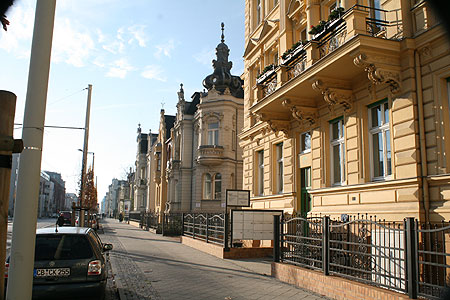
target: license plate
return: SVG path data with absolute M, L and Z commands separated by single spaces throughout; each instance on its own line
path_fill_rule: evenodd
M 46 269 L 34 269 L 34 277 L 66 277 L 70 276 L 70 268 L 50 268 Z

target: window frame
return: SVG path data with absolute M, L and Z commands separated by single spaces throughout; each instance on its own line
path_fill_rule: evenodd
M 256 151 L 257 165 L 257 172 L 256 176 L 257 180 L 257 190 L 256 188 L 257 195 L 262 196 L 264 195 L 264 150 L 262 149 L 263 150 Z
M 211 174 L 207 173 L 205 173 L 203 174 L 202 183 L 202 199 L 209 200 L 211 200 L 213 195 L 212 184 L 213 183 Z M 209 183 L 209 196 L 207 193 L 207 186 Z M 209 182 L 207 182 L 207 178 L 209 178 Z
M 345 155 L 345 126 L 343 116 L 338 118 L 330 121 L 330 172 L 331 178 L 330 178 L 332 186 L 340 186 L 344 184 L 346 180 L 345 171 L 345 162 L 346 164 Z M 340 156 L 340 160 L 339 164 L 340 170 L 340 181 L 336 181 L 334 177 L 335 177 L 335 165 L 334 150 L 336 146 L 339 146 Z M 341 134 L 337 139 L 333 139 L 334 134 L 333 127 L 337 122 L 339 127 L 340 125 L 340 130 Z M 339 136 L 339 131 L 338 134 Z
M 390 107 L 388 99 L 384 99 L 368 106 L 368 125 L 369 141 L 370 163 L 370 173 L 372 181 L 378 181 L 387 180 L 391 179 L 393 175 L 392 160 L 392 147 L 391 134 L 390 123 L 391 119 L 390 112 Z M 383 170 L 381 176 L 375 176 L 375 154 L 373 140 L 374 134 L 381 134 L 382 140 Z M 378 107 L 382 107 L 381 115 L 382 119 L 379 126 L 373 126 L 372 121 L 373 121 L 372 110 Z M 385 119 L 386 113 L 388 114 L 389 118 L 387 123 Z M 390 163 L 388 163 L 388 152 L 390 155 Z M 386 137 L 386 132 L 389 132 L 389 138 Z M 384 107 L 387 103 L 387 113 Z M 389 146 L 389 149 L 386 148 Z M 390 170 L 390 173 L 387 171 Z
M 215 121 L 213 122 L 209 122 L 207 126 L 207 137 L 208 145 L 212 145 L 217 146 L 219 145 L 220 133 L 219 135 L 220 125 L 219 121 Z M 217 124 L 217 128 L 210 128 L 213 124 Z
M 300 145 L 299 143 L 300 149 L 300 154 L 309 153 L 311 152 L 311 140 L 312 142 L 311 132 L 309 131 L 305 131 L 307 132 L 300 133 L 299 140 L 300 138 Z M 303 135 L 304 136 L 308 135 L 307 134 L 309 135 L 309 148 L 306 147 L 306 143 L 304 143 Z
M 276 157 L 275 164 L 275 180 L 276 192 L 279 194 L 283 193 L 284 189 L 284 161 L 283 154 L 284 156 L 283 149 L 283 142 L 282 142 L 275 144 L 275 150 L 276 154 L 275 159 Z

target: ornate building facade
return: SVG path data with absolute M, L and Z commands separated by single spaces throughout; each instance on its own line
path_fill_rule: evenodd
M 240 136 L 244 154 L 244 189 L 250 189 L 252 208 L 279 209 L 304 215 L 319 213 L 333 215 L 364 213 L 391 220 L 401 220 L 406 216 L 435 221 L 450 218 L 450 161 L 446 154 L 450 153 L 449 90 L 450 66 L 449 45 L 445 31 L 439 24 L 425 1 L 403 0 L 382 1 L 378 0 L 246 0 L 245 39 L 245 108 L 244 128 Z
M 231 75 L 232 62 L 228 61 L 229 49 L 224 40 L 222 23 L 222 39 L 216 49 L 217 60 L 213 60 L 213 73 L 204 79 L 203 84 L 207 90 L 203 92 L 197 92 L 193 94 L 190 101 L 186 101 L 182 84 L 178 94 L 177 112 L 176 116 L 167 116 L 161 110 L 160 125 L 158 139 L 150 148 L 148 157 L 150 162 L 149 175 L 152 179 L 149 188 L 149 210 L 159 212 L 216 211 L 224 210 L 226 189 L 242 189 L 242 151 L 238 144 L 238 132 L 242 131 L 243 121 L 243 83 L 240 77 Z

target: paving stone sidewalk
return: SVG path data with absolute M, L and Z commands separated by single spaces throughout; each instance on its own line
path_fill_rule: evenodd
M 148 232 L 124 223 L 120 223 L 116 220 L 106 219 L 104 223 L 104 233 L 101 237 L 103 241 L 112 243 L 114 247 L 110 254 L 112 269 L 116 286 L 119 292 L 120 300 L 151 299 L 188 299 L 197 300 L 202 299 L 209 300 L 213 299 L 232 300 L 260 299 L 264 300 L 301 299 L 317 300 L 326 298 L 308 291 L 286 284 L 266 275 L 268 262 L 225 260 L 213 256 L 181 244 L 177 240 Z

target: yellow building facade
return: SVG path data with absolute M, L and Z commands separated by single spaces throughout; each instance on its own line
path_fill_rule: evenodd
M 425 1 L 403 0 L 245 0 L 245 14 L 244 127 L 240 137 L 244 153 L 244 189 L 251 190 L 251 207 L 257 209 L 282 209 L 289 214 L 295 212 L 304 215 L 325 214 L 333 216 L 362 213 L 389 220 L 401 220 L 407 216 L 433 221 L 450 219 L 450 159 L 446 158 L 450 150 L 450 99 L 449 95 L 450 61 L 448 36 Z

